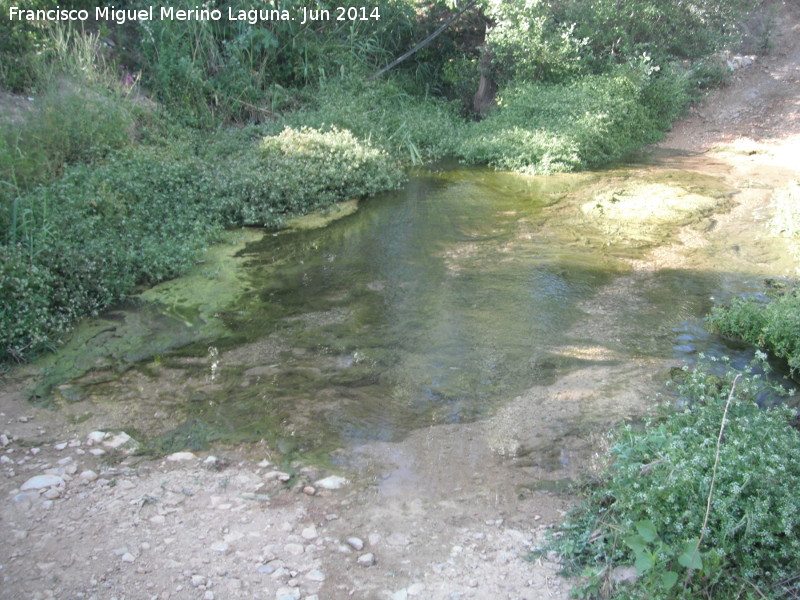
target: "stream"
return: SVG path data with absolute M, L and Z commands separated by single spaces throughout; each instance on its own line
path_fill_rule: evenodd
M 76 418 L 92 418 L 92 403 L 118 415 L 116 426 L 148 439 L 159 452 L 201 448 L 214 441 L 249 442 L 264 440 L 285 456 L 324 460 L 335 450 L 374 441 L 395 443 L 421 427 L 480 421 L 531 388 L 551 385 L 579 369 L 653 360 L 677 365 L 702 353 L 731 356 L 742 364 L 751 353 L 706 332 L 701 319 L 715 302 L 761 289 L 758 274 L 723 271 L 701 261 L 692 269 L 665 266 L 637 276 L 637 265 L 652 249 L 669 244 L 679 228 L 727 207 L 736 193 L 716 178 L 687 171 L 643 166 L 599 172 L 534 178 L 446 164 L 415 171 L 403 190 L 363 201 L 356 212 L 316 229 L 246 234 L 217 264 L 203 264 L 193 276 L 159 286 L 135 300 L 83 325 L 43 370 L 51 375 L 57 403 L 87 405 Z M 603 412 L 582 406 L 580 414 Z

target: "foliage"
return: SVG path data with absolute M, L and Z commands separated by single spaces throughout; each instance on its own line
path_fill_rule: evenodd
M 334 128 L 324 131 L 306 127 L 298 129 L 287 127 L 279 134 L 262 138 L 258 152 L 244 153 L 227 174 L 214 172 L 218 208 L 226 223 L 276 226 L 288 214 L 307 212 L 340 201 L 352 198 L 360 198 L 398 187 L 405 177 L 398 164 L 384 152 L 356 138 L 350 131 Z
M 686 99 L 680 80 L 675 77 L 660 77 L 645 62 L 639 65 L 619 68 L 607 75 L 587 76 L 566 84 L 524 83 L 505 89 L 499 101 L 497 110 L 484 120 L 471 126 L 457 151 L 469 162 L 490 164 L 499 168 L 529 173 L 545 173 L 591 167 L 617 160 L 644 144 L 657 141 L 670 121 L 684 106 Z M 662 93 L 672 91 L 672 97 L 663 97 Z
M 552 542 L 571 571 L 582 571 L 586 584 L 581 591 L 585 598 L 601 591 L 620 598 L 700 598 L 779 597 L 781 584 L 800 573 L 800 499 L 796 494 L 800 481 L 800 465 L 793 459 L 800 451 L 800 433 L 789 424 L 795 413 L 784 407 L 761 408 L 758 404 L 765 394 L 780 395 L 785 392 L 767 382 L 764 375 L 741 373 L 727 367 L 717 376 L 709 362 L 690 370 L 684 366 L 685 378 L 677 387 L 677 409 L 639 429 L 626 425 L 615 433 L 614 461 Z M 610 575 L 615 567 L 635 565 L 639 577 L 635 583 L 613 585 Z
M 741 339 L 767 351 L 776 356 L 787 360 L 792 371 L 796 373 L 800 368 L 800 292 L 794 290 L 775 294 L 767 301 L 750 298 L 740 298 L 723 307 L 715 307 L 708 318 L 709 326 L 720 334 Z
M 53 343 L 78 318 L 95 312 L 133 291 L 137 285 L 149 284 L 178 275 L 191 265 L 211 238 L 217 226 L 206 205 L 209 190 L 201 185 L 202 164 L 191 161 L 170 159 L 162 154 L 140 150 L 116 157 L 101 165 L 69 167 L 62 179 L 19 196 L 14 203 L 16 215 L 15 242 L 2 248 L 4 260 L 0 268 L 0 359 L 20 360 Z
M 663 66 L 676 59 L 698 59 L 712 54 L 733 41 L 739 35 L 735 25 L 753 4 L 742 0 L 684 0 L 677 2 L 655 2 L 651 0 L 599 0 L 589 3 L 579 0 L 567 0 L 553 6 L 553 18 L 560 22 L 576 24 L 571 35 L 586 42 L 584 58 L 594 70 L 605 70 L 609 65 L 623 63 L 647 53 L 658 64 Z
M 557 20 L 549 3 L 542 0 L 529 0 L 525 2 L 510 2 L 498 0 L 488 0 L 485 11 L 492 24 L 487 32 L 486 41 L 494 59 L 495 77 L 501 84 L 516 80 L 527 81 L 560 82 L 576 76 L 586 71 L 582 53 L 587 40 L 574 35 L 575 23 Z
M 287 123 L 296 127 L 307 126 L 321 128 L 332 126 L 348 130 L 358 137 L 369 140 L 395 157 L 409 163 L 419 163 L 453 153 L 453 133 L 463 129 L 463 121 L 457 117 L 457 107 L 434 99 L 416 97 L 405 91 L 396 83 L 389 81 L 379 81 L 367 84 L 351 78 L 324 84 L 312 96 L 306 106 L 286 118 Z

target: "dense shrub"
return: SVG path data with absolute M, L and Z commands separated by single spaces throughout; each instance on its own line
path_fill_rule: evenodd
M 232 167 L 229 175 L 223 175 L 226 185 L 215 176 L 219 209 L 226 222 L 241 224 L 276 225 L 288 214 L 306 212 L 343 200 L 368 196 L 383 191 L 396 188 L 404 179 L 404 174 L 395 160 L 389 157 L 387 153 L 359 140 L 350 131 L 333 128 L 323 131 L 306 127 L 298 129 L 286 128 L 278 135 L 264 137 L 257 152 L 245 153 Z
M 497 109 L 486 119 L 469 127 L 456 151 L 469 162 L 486 163 L 499 168 L 529 173 L 545 173 L 591 167 L 617 160 L 644 144 L 657 141 L 669 124 L 668 118 L 678 113 L 685 104 L 686 94 L 675 94 L 670 100 L 660 95 L 666 91 L 676 92 L 682 88 L 676 78 L 663 79 L 645 63 L 636 66 L 622 67 L 607 75 L 588 76 L 566 84 L 523 83 L 503 90 Z
M 382 148 L 395 157 L 406 162 L 417 163 L 437 158 L 453 152 L 453 134 L 463 128 L 464 123 L 457 115 L 458 107 L 429 97 L 416 97 L 403 90 L 397 83 L 390 81 L 379 81 L 369 84 L 350 78 L 324 84 L 312 96 L 308 104 L 286 118 L 287 123 L 295 127 L 307 126 L 321 128 L 333 126 L 351 131 L 357 137 L 370 140 L 372 144 Z
M 755 345 L 776 356 L 787 360 L 790 367 L 796 373 L 800 368 L 800 291 L 776 294 L 768 301 L 762 301 L 751 298 L 740 298 L 723 307 L 715 307 L 708 318 L 710 327 L 723 335 L 738 338 Z
M 16 221 L 15 242 L 2 249 L 5 259 L 0 270 L 2 278 L 2 316 L 0 320 L 0 359 L 21 359 L 55 341 L 75 320 L 99 310 L 144 284 L 148 285 L 181 274 L 193 263 L 218 228 L 216 216 L 208 204 L 213 189 L 201 186 L 203 166 L 196 161 L 175 159 L 163 154 L 140 150 L 115 157 L 100 165 L 69 167 L 62 179 L 19 196 L 15 203 L 16 212 L 26 217 Z
M 800 464 L 794 459 L 800 451 L 800 433 L 789 424 L 795 412 L 783 407 L 760 408 L 758 402 L 767 393 L 778 394 L 761 376 L 738 373 L 728 368 L 723 375 L 712 375 L 709 368 L 703 366 L 687 372 L 685 380 L 678 387 L 678 408 L 661 420 L 649 422 L 643 430 L 627 425 L 615 433 L 614 460 L 579 508 L 572 513 L 553 543 L 564 557 L 567 568 L 586 577 L 586 585 L 578 592 L 589 598 L 601 590 L 619 598 L 782 598 L 784 584 L 790 585 L 800 570 L 800 499 L 796 492 L 800 483 Z M 611 575 L 615 567 L 635 565 L 639 577 L 635 583 L 613 584 Z

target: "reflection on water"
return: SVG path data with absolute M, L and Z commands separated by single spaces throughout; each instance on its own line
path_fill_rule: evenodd
M 432 424 L 472 421 L 488 414 L 504 401 L 535 385 L 546 385 L 577 366 L 603 361 L 621 363 L 633 357 L 689 357 L 722 342 L 704 331 L 700 321 L 720 283 L 715 274 L 665 270 L 648 279 L 646 287 L 607 286 L 630 273 L 630 259 L 641 255 L 642 249 L 611 244 L 595 226 L 576 219 L 581 201 L 565 202 L 561 198 L 601 179 L 596 173 L 531 179 L 481 169 L 419 171 L 404 190 L 364 202 L 359 211 L 320 230 L 274 233 L 245 247 L 247 292 L 221 316 L 228 332 L 186 347 L 164 362 L 166 367 L 183 372 L 182 415 L 213 439 L 274 440 L 281 452 L 331 450 L 348 441 L 399 439 L 413 429 Z

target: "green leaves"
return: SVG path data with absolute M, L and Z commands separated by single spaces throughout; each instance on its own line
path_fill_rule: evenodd
M 736 372 L 725 360 L 701 362 L 703 358 L 696 369 L 686 368 L 675 392 L 681 408 L 642 428 L 624 427 L 616 432 L 615 462 L 565 526 L 556 546 L 570 567 L 595 569 L 586 590 L 608 587 L 603 578 L 615 568 L 635 565 L 640 579 L 616 590 L 622 597 L 670 599 L 704 597 L 720 600 L 737 597 L 743 582 L 768 594 L 779 582 L 800 572 L 800 466 L 793 457 L 800 455 L 800 433 L 789 423 L 796 413 L 782 406 L 762 410 L 756 402 L 781 398 L 781 392 L 763 375 Z M 732 383 L 739 374 L 735 395 L 727 413 L 725 433 L 720 446 L 709 520 L 704 522 L 722 417 Z

